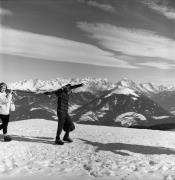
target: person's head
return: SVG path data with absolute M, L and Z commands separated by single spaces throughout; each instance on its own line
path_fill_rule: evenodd
M 70 90 L 71 84 L 66 84 L 68 85 L 64 86 L 64 91 L 67 93 L 69 93 L 71 89 Z
M 7 88 L 7 84 L 3 82 L 1 83 L 0 84 L 0 92 L 6 92 Z

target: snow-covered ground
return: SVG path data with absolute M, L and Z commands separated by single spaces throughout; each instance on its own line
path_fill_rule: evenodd
M 66 143 L 62 146 L 54 145 L 55 134 L 58 122 L 41 119 L 30 119 L 30 120 L 11 122 L 9 125 L 9 134 L 13 136 L 13 141 L 9 142 L 4 142 L 0 133 L 0 179 L 3 180 L 27 180 L 31 179 L 48 180 L 58 180 L 56 179 L 66 180 L 117 180 L 171 180 L 175 179 L 175 132 L 167 131 L 122 128 L 118 127 L 95 126 L 91 125 L 84 125 L 76 124 L 76 130 L 71 135 L 74 140 L 74 143 Z

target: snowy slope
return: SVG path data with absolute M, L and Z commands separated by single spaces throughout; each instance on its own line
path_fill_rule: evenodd
M 76 130 L 72 133 L 73 143 L 67 143 L 62 146 L 57 146 L 53 144 L 54 139 L 57 126 L 57 122 L 40 119 L 32 119 L 24 121 L 12 122 L 9 125 L 9 133 L 12 134 L 13 141 L 7 142 L 0 141 L 0 180 L 6 180 L 12 179 L 14 180 L 45 179 L 57 180 L 55 179 L 68 180 L 80 179 L 89 180 L 140 180 L 171 180 L 175 179 L 175 133 L 155 130 L 141 130 L 116 127 L 94 126 L 76 124 Z
M 139 97 L 138 93 L 137 95 L 136 92 L 134 90 L 126 87 L 121 87 L 119 88 L 118 88 L 113 91 L 109 94 L 107 95 L 109 96 L 113 94 L 117 94 L 128 95 L 132 95 L 136 97 Z

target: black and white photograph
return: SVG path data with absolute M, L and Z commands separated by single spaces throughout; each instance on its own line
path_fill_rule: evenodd
M 0 180 L 118 180 L 175 180 L 175 0 L 169 0 L 0 0 Z

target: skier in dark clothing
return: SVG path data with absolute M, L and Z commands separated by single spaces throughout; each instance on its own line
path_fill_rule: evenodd
M 72 86 L 71 84 L 67 84 L 67 85 L 55 91 L 49 92 L 45 92 L 44 94 L 48 95 L 55 94 L 57 97 L 58 98 L 57 103 L 57 107 L 58 125 L 57 132 L 55 142 L 55 144 L 62 145 L 65 143 L 62 141 L 72 142 L 73 140 L 70 138 L 69 133 L 75 129 L 75 127 L 68 113 L 69 93 L 70 95 L 71 91 L 71 90 L 80 87 L 84 85 L 82 84 L 74 85 Z M 60 139 L 60 136 L 63 129 L 65 132 L 65 134 L 63 138 L 63 141 Z

